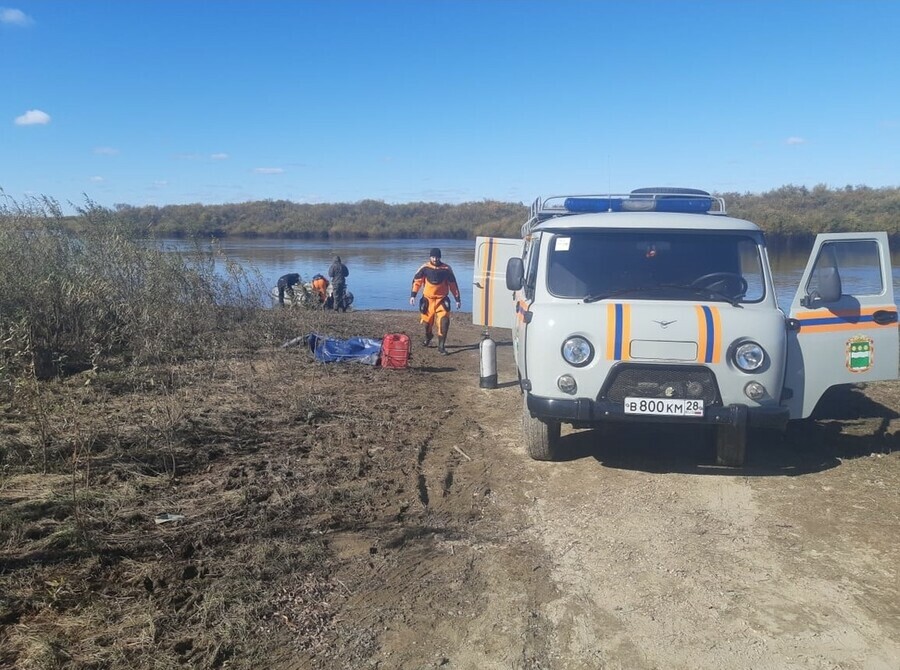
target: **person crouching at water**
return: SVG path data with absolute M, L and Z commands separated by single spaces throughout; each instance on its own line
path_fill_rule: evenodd
M 444 355 L 448 353 L 445 346 L 450 323 L 450 303 L 448 294 L 452 294 L 455 298 L 457 310 L 461 307 L 460 293 L 452 268 L 441 260 L 441 249 L 431 248 L 429 261 L 418 269 L 414 276 L 411 291 L 410 304 L 414 306 L 417 293 L 421 288 L 423 295 L 420 305 L 421 317 L 420 321 L 425 324 L 425 336 L 423 345 L 427 347 L 431 342 L 436 324 L 438 339 L 438 351 Z
M 292 303 L 295 297 L 294 286 L 300 283 L 301 279 L 299 273 L 289 273 L 280 277 L 277 282 L 279 304 L 283 307 L 285 305 L 284 300 L 284 296 L 287 291 Z
M 347 307 L 346 300 L 346 279 L 349 274 L 349 270 L 342 262 L 340 256 L 335 256 L 334 261 L 328 270 L 328 274 L 331 279 L 332 287 L 333 309 L 346 312 Z
M 313 291 L 317 297 L 320 304 L 324 306 L 328 299 L 327 291 L 329 284 L 328 280 L 322 274 L 316 274 L 313 278 L 311 283 Z

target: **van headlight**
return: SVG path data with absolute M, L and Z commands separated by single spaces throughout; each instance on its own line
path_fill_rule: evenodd
M 760 345 L 754 342 L 744 342 L 735 348 L 733 355 L 733 360 L 736 366 L 743 371 L 748 372 L 752 372 L 758 370 L 765 362 L 766 356 L 764 351 Z
M 574 336 L 565 340 L 562 346 L 562 356 L 568 363 L 576 367 L 582 367 L 590 363 L 593 357 L 593 348 L 589 341 L 582 337 L 578 336 Z

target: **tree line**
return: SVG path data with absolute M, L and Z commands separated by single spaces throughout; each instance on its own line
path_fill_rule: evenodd
M 125 225 L 157 237 L 196 237 L 255 236 L 301 238 L 469 238 L 479 235 L 503 235 L 519 229 L 528 210 L 520 204 L 486 200 L 453 205 L 424 202 L 393 204 L 371 199 L 352 203 L 306 204 L 280 200 L 271 200 L 219 205 L 203 205 L 199 204 L 137 207 L 116 204 L 115 211 Z
M 723 193 L 728 212 L 732 216 L 752 221 L 761 227 L 771 240 L 808 240 L 818 233 L 835 232 L 886 231 L 893 240 L 900 241 L 900 188 L 873 188 L 865 186 L 848 186 L 838 189 L 831 189 L 823 185 L 818 185 L 810 189 L 802 186 L 787 185 L 761 194 Z
M 473 238 L 479 235 L 517 237 L 530 209 L 524 204 L 488 200 L 458 204 L 420 202 L 394 204 L 368 199 L 353 203 L 307 204 L 281 200 L 269 200 L 219 205 L 200 204 L 155 206 L 116 205 L 113 210 L 121 223 L 144 236 L 163 237 L 252 237 L 256 236 L 302 238 Z M 787 185 L 764 193 L 723 193 L 729 215 L 755 222 L 775 241 L 806 240 L 821 232 L 886 230 L 893 239 L 900 239 L 900 188 L 873 188 L 865 186 L 849 186 L 838 188 Z M 75 229 L 84 221 L 74 216 L 70 223 Z

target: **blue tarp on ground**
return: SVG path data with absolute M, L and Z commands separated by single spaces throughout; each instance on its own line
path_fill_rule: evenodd
M 330 338 L 313 333 L 306 336 L 306 342 L 309 349 L 319 362 L 357 362 L 372 365 L 377 365 L 381 350 L 382 340 L 369 338 L 355 337 L 344 339 Z

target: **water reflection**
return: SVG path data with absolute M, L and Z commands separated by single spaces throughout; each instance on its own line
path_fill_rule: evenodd
M 298 271 L 305 281 L 317 273 L 325 274 L 335 255 L 340 255 L 350 272 L 348 287 L 355 297 L 354 309 L 413 309 L 408 302 L 413 275 L 420 265 L 427 262 L 431 247 L 441 248 L 444 261 L 453 267 L 461 292 L 464 311 L 471 311 L 475 240 L 420 239 L 416 240 L 369 240 L 327 241 L 261 238 L 249 239 L 227 238 L 217 243 L 222 252 L 231 260 L 254 267 L 260 273 L 267 287 L 273 287 L 280 275 Z M 789 308 L 808 258 L 809 249 L 769 249 L 769 258 L 773 273 L 779 305 L 785 309 Z M 892 258 L 895 300 L 900 301 L 900 252 L 894 252 Z M 194 243 L 181 240 L 163 240 L 163 248 L 188 251 L 196 248 Z M 211 248 L 209 244 L 200 247 L 207 251 Z

